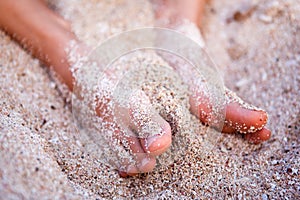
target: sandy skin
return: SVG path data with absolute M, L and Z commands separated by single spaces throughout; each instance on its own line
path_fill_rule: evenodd
M 5 0 L 0 2 L 0 13 L 5 13 L 0 16 L 0 27 L 15 38 L 18 42 L 30 51 L 32 55 L 38 58 L 48 66 L 51 66 L 72 91 L 73 87 L 73 77 L 70 68 L 71 63 L 68 60 L 68 54 L 64 51 L 69 45 L 71 41 L 76 41 L 78 45 L 84 47 L 72 32 L 70 24 L 65 20 L 52 11 L 40 0 L 22 0 L 17 2 Z M 263 127 L 267 121 L 267 115 L 265 111 L 248 109 L 235 102 L 229 102 L 226 111 L 226 123 L 223 129 L 223 133 L 231 133 L 242 132 L 247 140 L 253 143 L 260 143 L 269 139 L 271 134 L 269 130 Z M 148 157 L 137 158 L 140 163 L 138 166 L 128 166 L 126 171 L 120 171 L 121 176 L 133 175 L 142 172 L 150 172 L 155 166 L 155 156 L 159 155 L 166 151 L 171 144 L 171 130 L 170 125 L 158 115 L 154 120 L 161 125 L 163 135 L 146 139 L 149 141 L 139 140 L 135 141 L 131 138 L 126 138 L 131 145 L 130 147 L 133 152 L 149 152 Z M 179 1 L 182 3 L 180 13 L 178 13 L 174 19 L 184 17 L 196 24 L 200 24 L 204 1 Z M 194 108 L 192 98 L 191 101 L 191 112 L 198 117 L 201 121 L 205 122 L 210 112 L 206 104 L 200 104 L 198 109 Z M 172 21 L 174 18 L 174 14 L 167 12 L 170 8 L 177 7 L 179 5 L 170 5 L 168 1 L 163 1 L 163 7 L 158 7 L 157 18 L 168 18 Z M 122 132 L 116 132 L 116 137 L 123 137 Z M 101 110 L 97 109 L 98 116 L 101 116 Z M 199 110 L 205 111 L 206 115 L 202 115 Z M 39 10 L 39 12 L 34 11 Z

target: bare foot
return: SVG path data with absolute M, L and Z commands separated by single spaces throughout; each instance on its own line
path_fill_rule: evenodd
M 86 59 L 84 51 L 79 49 L 83 49 L 80 43 L 71 48 L 74 53 L 70 52 L 71 61 L 74 56 L 76 65 L 72 69 L 74 78 L 77 82 L 74 88 L 74 93 L 80 101 L 80 104 L 84 106 L 90 111 L 96 111 L 95 114 L 87 115 L 83 120 L 99 118 L 100 120 L 92 124 L 96 129 L 92 131 L 104 135 L 100 136 L 95 136 L 101 140 L 105 140 L 107 144 L 99 144 L 100 149 L 104 149 L 103 152 L 109 150 L 108 154 L 114 154 L 108 159 L 111 165 L 117 168 L 121 176 L 133 175 L 152 171 L 156 165 L 156 157 L 168 150 L 172 142 L 172 135 L 171 128 L 168 122 L 160 116 L 157 110 L 153 109 L 149 97 L 139 87 L 135 89 L 130 89 L 132 77 L 124 77 L 124 72 L 132 70 L 132 66 L 123 62 L 113 65 L 106 69 L 102 69 L 101 64 L 92 64 L 102 62 L 97 55 L 93 61 L 93 58 Z M 94 76 L 90 77 L 90 71 L 102 72 Z M 86 61 L 76 63 L 77 57 L 82 57 Z M 139 76 L 139 71 L 137 71 L 137 76 Z M 115 87 L 121 85 L 119 89 Z M 95 82 L 90 81 L 97 79 Z M 79 110 L 85 109 L 80 107 Z
M 130 149 L 136 162 L 134 165 L 125 162 L 119 163 L 119 172 L 122 177 L 134 175 L 140 173 L 149 172 L 153 170 L 156 164 L 156 156 L 160 155 L 166 151 L 170 146 L 172 142 L 171 126 L 155 111 L 144 110 L 143 108 L 152 107 L 147 97 L 142 92 L 135 95 L 135 104 L 130 104 L 129 108 L 124 108 L 120 107 L 120 116 L 118 116 L 125 124 L 125 126 L 131 127 L 131 129 L 140 134 L 143 132 L 143 127 L 148 127 L 150 123 L 155 123 L 159 128 L 156 132 L 152 132 L 150 136 L 137 137 L 134 133 L 129 134 L 118 125 L 114 124 L 117 127 L 114 133 L 114 138 L 120 141 L 121 145 L 126 146 Z M 223 129 L 223 133 L 240 133 L 245 134 L 245 139 L 254 143 L 260 143 L 270 138 L 270 131 L 264 128 L 267 121 L 267 115 L 265 111 L 248 106 L 231 92 L 227 90 L 226 118 L 225 125 Z M 207 122 L 208 116 L 210 115 L 209 106 L 209 102 L 205 101 L 200 102 L 200 104 L 191 97 L 190 100 L 191 108 L 191 112 L 199 118 L 203 122 Z M 96 108 L 97 116 L 102 117 L 105 112 L 107 102 L 102 101 L 100 97 Z M 147 115 L 150 120 L 144 123 L 138 115 Z M 113 117 L 114 116 L 108 115 L 105 120 L 107 120 L 108 124 L 112 125 Z M 187 79 L 186 83 L 191 84 L 190 79 Z M 109 74 L 114 74 L 111 70 Z M 191 87 L 195 87 L 193 84 Z M 139 106 L 143 104 L 145 106 Z
M 213 102 L 210 92 L 206 85 L 205 77 L 197 76 L 198 72 L 190 65 L 183 60 L 170 54 L 160 53 L 160 54 L 174 69 L 180 76 L 187 86 L 188 85 L 191 93 L 189 101 L 190 103 L 190 111 L 204 123 L 211 126 L 216 126 L 213 124 L 217 114 L 212 109 L 220 106 L 225 109 L 225 118 L 220 120 L 224 120 L 224 125 L 222 129 L 221 129 L 223 133 L 239 133 L 243 135 L 245 139 L 252 143 L 257 144 L 266 141 L 271 137 L 271 131 L 265 128 L 268 118 L 267 113 L 263 110 L 245 102 L 229 89 L 225 88 L 224 100 L 220 99 L 221 102 Z M 223 123 L 218 121 L 218 126 Z
M 269 139 L 271 135 L 271 131 L 265 128 L 268 118 L 267 113 L 263 110 L 250 105 L 241 100 L 240 98 L 231 91 L 226 88 L 226 112 L 225 123 L 222 132 L 225 133 L 240 133 L 245 135 L 245 139 L 254 144 L 258 144 Z M 194 40 L 202 47 L 204 47 L 204 43 L 199 28 L 201 26 L 206 0 L 193 1 L 187 0 L 180 0 L 176 3 L 170 0 L 153 0 L 154 8 L 159 26 L 171 28 L 184 34 Z M 190 98 L 191 112 L 199 118 L 202 122 L 206 123 L 211 112 L 208 104 L 207 97 L 201 96 L 202 92 L 198 91 L 198 95 Z M 184 77 L 183 73 L 179 71 L 186 67 L 180 66 L 182 63 L 174 63 L 173 59 L 165 59 L 175 68 L 190 87 L 200 91 L 201 89 L 191 82 L 192 77 Z M 199 103 L 199 96 L 202 99 L 202 103 Z

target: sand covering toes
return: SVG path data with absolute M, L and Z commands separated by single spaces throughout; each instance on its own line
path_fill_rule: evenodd
M 263 109 L 259 108 L 247 103 L 237 96 L 237 94 L 227 88 L 225 88 L 225 93 L 226 97 L 225 104 L 227 105 L 225 125 L 229 126 L 235 129 L 237 132 L 245 134 L 250 133 L 254 133 L 258 131 L 262 130 L 267 122 L 268 117 L 266 112 Z

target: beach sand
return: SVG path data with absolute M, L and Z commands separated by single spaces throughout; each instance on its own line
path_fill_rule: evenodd
M 63 199 L 140 198 L 144 197 L 159 199 L 170 197 L 176 199 L 180 198 L 219 199 L 297 199 L 300 195 L 299 165 L 300 136 L 300 36 L 300 2 L 293 0 L 231 1 L 213 1 L 207 6 L 203 34 L 207 50 L 211 58 L 219 67 L 226 85 L 248 102 L 265 109 L 269 115 L 269 122 L 267 127 L 271 129 L 273 134 L 270 140 L 260 145 L 250 145 L 239 135 L 220 135 L 215 146 L 205 151 L 199 142 L 186 144 L 189 150 L 165 170 L 157 170 L 151 173 L 125 179 L 119 177 L 117 171 L 108 167 L 87 151 L 87 146 L 92 140 L 87 135 L 81 134 L 77 131 L 71 110 L 71 97 L 66 90 L 58 85 L 49 71 L 1 31 L 0 36 L 0 131 L 0 199 Z M 66 0 L 62 1 L 51 1 L 51 7 L 72 22 L 74 31 L 82 41 L 92 47 L 114 34 L 140 27 L 153 26 L 154 20 L 150 4 L 145 0 L 137 1 L 114 0 L 112 1 Z

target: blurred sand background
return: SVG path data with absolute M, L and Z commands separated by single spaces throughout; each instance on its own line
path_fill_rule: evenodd
M 240 136 L 230 135 L 223 135 L 215 148 L 204 158 L 200 156 L 197 144 L 193 144 L 194 150 L 171 166 L 169 170 L 164 172 L 155 172 L 137 177 L 122 179 L 116 172 L 103 165 L 85 151 L 83 141 L 87 139 L 75 132 L 70 105 L 70 98 L 49 75 L 48 71 L 6 35 L 0 31 L 0 179 L 0 199 L 69 199 L 124 198 L 141 197 L 160 198 L 239 199 L 298 199 L 300 195 L 300 159 L 299 155 L 300 143 L 300 0 L 256 0 L 220 1 L 212 0 L 206 10 L 205 22 L 202 30 L 208 52 L 223 74 L 226 85 L 248 101 L 267 110 L 269 114 L 269 127 L 273 133 L 272 138 L 261 145 L 249 145 Z M 154 25 L 153 15 L 150 4 L 143 0 L 135 1 L 115 0 L 111 1 L 91 0 L 65 0 L 63 1 L 51 1 L 51 7 L 71 21 L 75 32 L 82 41 L 93 47 L 111 35 L 135 28 Z

